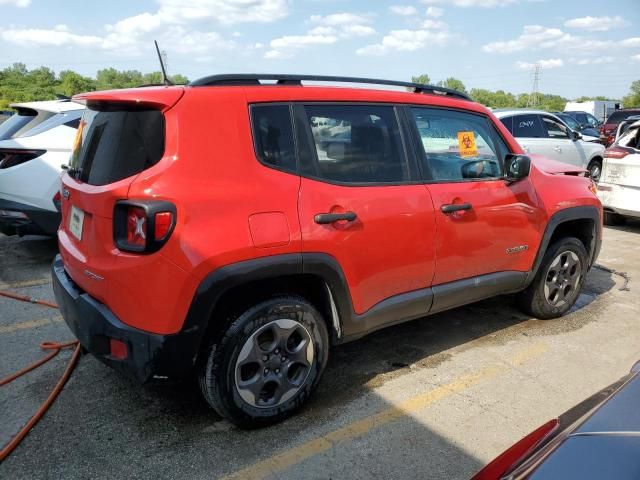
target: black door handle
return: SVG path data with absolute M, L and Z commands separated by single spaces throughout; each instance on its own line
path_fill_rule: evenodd
M 442 205 L 441 207 L 441 211 L 446 214 L 455 212 L 459 211 L 470 210 L 472 209 L 472 205 L 469 203 L 463 203 L 459 204 L 450 204 Z
M 314 220 L 317 224 L 329 224 L 340 221 L 348 221 L 350 222 L 356 220 L 357 216 L 355 212 L 350 211 L 342 213 L 323 213 L 315 215 Z

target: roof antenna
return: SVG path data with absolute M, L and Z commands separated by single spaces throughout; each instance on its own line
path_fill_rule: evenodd
M 163 59 L 159 49 L 158 43 L 155 39 L 154 42 L 159 61 L 161 68 L 163 80 L 164 85 L 174 85 L 172 81 L 167 76 Z

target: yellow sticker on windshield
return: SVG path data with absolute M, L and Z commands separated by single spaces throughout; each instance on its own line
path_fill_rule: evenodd
M 478 155 L 478 151 L 476 145 L 474 133 L 473 131 L 461 131 L 457 133 L 458 138 L 459 152 L 461 157 L 472 157 Z

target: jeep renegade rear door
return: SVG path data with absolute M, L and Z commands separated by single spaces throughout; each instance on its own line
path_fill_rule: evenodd
M 407 158 L 404 140 L 401 135 L 396 108 L 392 106 L 357 104 L 310 104 L 296 107 L 296 121 L 302 179 L 299 196 L 299 214 L 302 233 L 303 252 L 322 252 L 335 258 L 344 272 L 355 312 L 362 314 L 378 303 L 395 295 L 429 287 L 433 275 L 435 220 L 430 194 L 416 179 L 416 171 Z M 425 314 L 429 306 L 425 299 Z

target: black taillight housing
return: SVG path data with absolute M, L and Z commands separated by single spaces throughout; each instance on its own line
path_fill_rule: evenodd
M 123 251 L 144 254 L 156 252 L 163 246 L 170 237 L 175 227 L 177 218 L 177 210 L 173 203 L 161 200 L 127 200 L 116 202 L 113 219 L 113 232 L 114 242 L 118 249 Z
M 13 167 L 34 159 L 37 158 L 46 152 L 46 150 L 26 149 L 0 149 L 0 169 L 5 169 Z

